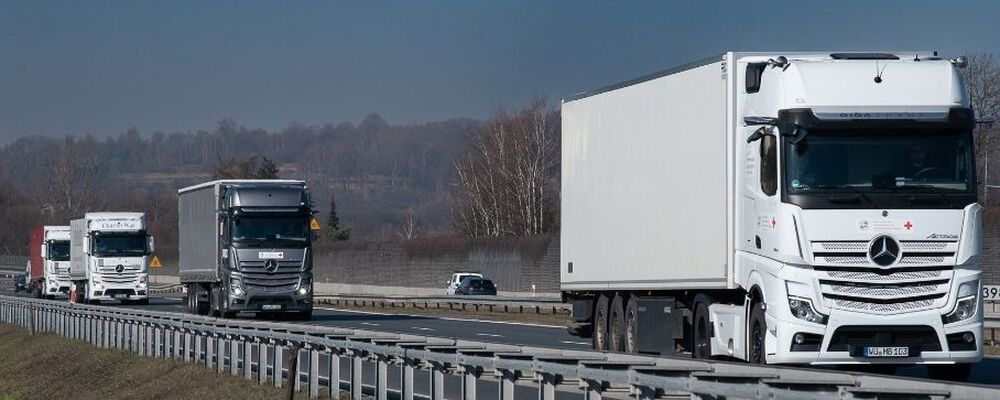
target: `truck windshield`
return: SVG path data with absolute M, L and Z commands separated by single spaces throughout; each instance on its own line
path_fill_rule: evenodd
M 48 254 L 49 260 L 54 261 L 70 261 L 70 241 L 53 241 L 49 243 Z
M 304 246 L 308 243 L 310 235 L 309 219 L 304 216 L 293 216 L 282 215 L 278 216 L 242 216 L 233 218 L 231 228 L 231 235 L 233 242 L 246 247 L 293 247 Z
M 94 236 L 92 248 L 92 255 L 100 257 L 142 256 L 147 254 L 147 239 L 145 235 L 139 234 L 104 234 Z
M 921 192 L 932 194 L 968 193 L 974 191 L 972 138 L 970 132 L 945 132 L 902 134 L 873 131 L 860 132 L 811 131 L 799 140 L 785 138 L 783 161 L 786 191 L 791 194 L 826 193 L 887 193 L 904 192 L 908 195 Z

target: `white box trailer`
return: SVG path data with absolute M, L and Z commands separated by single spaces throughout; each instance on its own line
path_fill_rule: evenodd
M 645 78 L 638 82 L 605 89 L 598 93 L 565 102 L 562 108 L 562 151 L 561 258 L 566 266 L 560 270 L 563 290 L 731 288 L 735 286 L 732 277 L 733 186 L 729 180 L 733 135 L 728 106 L 729 90 L 721 57 L 714 58 Z M 611 251 L 607 249 L 629 249 L 625 251 Z
M 964 376 L 982 356 L 982 314 L 979 305 L 981 228 L 971 134 L 975 121 L 959 70 L 965 59 L 943 60 L 933 52 L 846 53 L 730 53 L 565 99 L 562 104 L 561 287 L 565 301 L 572 303 L 576 332 L 592 336 L 595 349 L 626 352 L 685 353 L 701 358 L 725 355 L 758 363 L 813 364 L 954 364 L 931 370 L 935 375 Z

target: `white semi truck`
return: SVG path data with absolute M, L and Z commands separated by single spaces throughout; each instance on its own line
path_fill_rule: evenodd
M 144 213 L 124 212 L 98 212 L 85 214 L 82 218 L 71 221 L 70 238 L 70 277 L 73 282 L 70 293 L 70 301 L 97 303 L 110 300 L 119 300 L 124 303 L 148 304 L 148 276 L 149 258 L 154 250 L 153 238 L 147 232 L 146 219 Z
M 755 363 L 804 364 L 928 364 L 932 376 L 963 378 L 982 357 L 983 318 L 980 296 L 981 210 L 977 197 L 972 130 L 976 123 L 960 71 L 966 59 L 943 60 L 934 52 L 890 53 L 730 53 L 566 99 L 562 105 L 561 288 L 564 300 L 572 304 L 576 332 L 592 335 L 595 348 L 609 351 L 732 357 Z
M 68 293 L 71 282 L 69 276 L 70 246 L 70 226 L 55 226 L 47 225 L 34 228 L 30 234 L 30 260 L 31 266 L 29 274 L 29 280 L 36 297 L 52 298 L 56 295 Z

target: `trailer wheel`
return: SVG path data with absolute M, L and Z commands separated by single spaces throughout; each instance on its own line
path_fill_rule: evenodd
M 766 349 L 765 344 L 767 328 L 764 313 L 764 307 L 763 303 L 757 303 L 752 306 L 749 320 L 748 343 L 748 362 L 754 364 L 766 364 Z
M 202 301 L 202 292 L 205 292 L 206 297 L 210 297 L 207 292 L 205 287 L 201 285 L 195 285 L 197 292 L 195 295 L 195 310 L 198 315 L 208 315 L 210 312 L 210 299 L 206 299 L 206 301 Z
M 624 340 L 625 352 L 635 354 L 639 352 L 638 337 L 638 297 L 634 295 L 630 295 L 626 308 L 625 315 L 625 336 Z
M 700 294 L 695 297 L 691 331 L 691 353 L 693 358 L 702 359 L 707 359 L 711 357 L 710 326 L 709 304 L 712 304 L 712 299 L 705 295 Z
M 186 293 L 186 312 L 190 314 L 195 314 L 196 312 L 195 306 L 193 305 L 194 299 L 196 295 L 195 291 L 196 285 L 188 285 Z
M 600 294 L 597 299 L 594 309 L 593 325 L 593 345 L 595 350 L 602 351 L 608 350 L 608 312 L 610 300 L 606 294 Z
M 623 295 L 619 293 L 615 295 L 614 299 L 612 300 L 609 315 L 609 350 L 613 352 L 624 352 L 625 348 L 624 342 L 625 336 L 624 300 Z

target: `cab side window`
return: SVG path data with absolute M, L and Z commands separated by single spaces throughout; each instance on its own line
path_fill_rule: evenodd
M 777 138 L 773 135 L 764 135 L 760 141 L 760 181 L 761 189 L 766 195 L 771 196 L 775 195 L 777 191 L 777 183 L 778 179 L 777 175 Z

